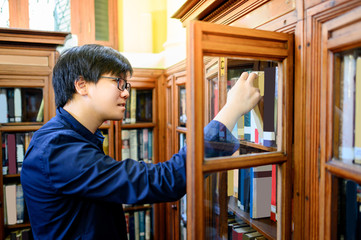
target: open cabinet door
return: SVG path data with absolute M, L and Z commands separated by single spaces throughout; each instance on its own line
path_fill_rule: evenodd
M 291 239 L 291 178 L 292 120 L 293 101 L 292 97 L 293 81 L 293 35 L 259 30 L 240 28 L 195 21 L 189 24 L 187 40 L 187 78 L 186 82 L 187 124 L 187 239 L 227 239 L 230 234 L 241 234 L 230 223 L 235 221 L 240 224 L 244 224 L 251 228 L 250 232 L 261 235 L 269 239 Z M 230 156 L 224 156 L 216 149 L 210 154 L 205 146 L 204 128 L 224 105 L 227 98 L 227 91 L 244 71 L 255 71 L 259 74 L 256 83 L 264 96 L 258 105 L 238 121 L 235 129 L 219 129 L 221 138 L 229 139 L 229 131 L 240 145 L 239 149 Z M 274 207 L 277 217 L 272 215 L 271 200 Z M 248 176 L 247 181 L 241 176 Z

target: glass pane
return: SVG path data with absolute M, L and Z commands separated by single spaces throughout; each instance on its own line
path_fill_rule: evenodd
M 42 122 L 44 117 L 43 92 L 42 88 L 0 88 L 0 123 L 28 122 Z
M 153 134 L 152 129 L 144 128 L 142 129 L 138 129 L 122 130 L 121 137 L 122 135 L 122 160 L 129 158 L 139 161 L 143 161 L 147 163 L 153 163 Z
M 243 72 L 255 72 L 258 76 L 254 83 L 259 89 L 263 98 L 251 111 L 247 113 L 238 120 L 234 129 L 230 129 L 233 136 L 239 140 L 241 144 L 240 151 L 236 154 L 244 154 L 268 152 L 277 151 L 277 147 L 281 146 L 280 141 L 283 139 L 278 139 L 278 125 L 280 124 L 278 114 L 278 106 L 281 102 L 278 99 L 279 91 L 281 91 L 279 77 L 279 63 L 272 61 L 264 61 L 230 58 L 204 57 L 205 71 L 205 86 L 207 90 L 205 98 L 206 120 L 206 124 L 212 120 L 226 102 L 227 91 L 229 91 L 238 80 L 240 76 Z M 227 141 L 231 139 L 226 135 L 226 130 L 219 129 L 225 133 L 219 137 L 225 139 L 220 141 Z M 218 157 L 212 153 L 206 153 L 206 157 Z
M 3 175 L 12 174 L 19 174 L 21 170 L 22 165 L 25 153 L 28 148 L 29 144 L 34 132 L 4 132 L 2 135 L 2 157 Z
M 3 27 L 8 28 L 10 23 L 9 22 L 9 1 L 7 0 L 0 0 L 0 27 Z
M 178 110 L 179 116 L 179 125 L 183 127 L 186 127 L 187 118 L 186 113 L 186 91 L 185 86 L 179 86 L 179 101 L 178 99 L 179 105 L 179 112 Z
M 95 39 L 99 41 L 109 41 L 109 27 L 108 4 L 108 0 L 95 0 L 94 3 L 95 9 L 94 7 L 95 13 Z
M 29 27 L 30 29 L 50 31 L 61 31 L 70 32 L 71 21 L 70 8 L 70 0 L 29 0 Z
M 356 49 L 335 54 L 334 73 L 334 108 L 333 115 L 334 123 L 333 127 L 334 131 L 333 142 L 333 154 L 335 158 L 349 164 L 356 163 L 361 165 L 361 48 Z
M 108 130 L 101 130 L 101 132 L 104 138 L 103 145 L 103 150 L 106 155 L 109 155 L 109 137 Z
M 205 196 L 204 203 L 205 209 L 206 239 L 241 239 L 245 239 L 245 235 L 251 239 L 264 236 L 270 239 L 276 239 L 277 224 L 276 221 L 276 190 L 277 192 L 276 166 L 270 165 L 262 166 L 245 169 L 236 169 L 210 174 L 205 180 Z
M 180 239 L 182 240 L 186 240 L 187 238 L 187 199 L 187 195 L 184 195 L 180 200 L 180 205 L 179 203 L 180 209 Z M 179 133 L 179 149 L 183 148 L 186 144 L 186 134 L 184 133 Z
M 126 102 L 126 110 L 124 116 L 123 123 L 149 122 L 153 122 L 152 108 L 153 104 L 152 93 L 152 89 L 146 90 L 142 90 L 134 88 L 131 88 L 129 97 Z
M 337 236 L 337 239 L 361 239 L 361 186 L 355 182 L 350 180 L 339 178 L 334 177 L 334 181 L 333 194 L 332 201 L 333 199 L 333 205 L 337 210 L 337 216 L 332 215 L 331 221 L 333 221 L 332 226 L 333 235 Z M 333 225 L 337 224 L 337 228 Z

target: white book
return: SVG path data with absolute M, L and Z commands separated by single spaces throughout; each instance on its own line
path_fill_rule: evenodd
M 358 57 L 356 63 L 356 74 L 355 101 L 355 141 L 355 154 L 355 163 L 361 164 L 361 57 Z
M 343 89 L 341 102 L 342 112 L 342 123 L 341 127 L 339 153 L 341 158 L 343 162 L 348 163 L 352 163 L 354 156 L 353 142 L 354 138 L 353 136 L 354 128 L 353 120 L 354 112 L 354 93 L 355 85 L 354 81 L 355 75 L 355 66 L 356 64 L 354 56 L 352 54 L 344 55 L 343 62 L 343 76 L 341 76 L 343 79 L 343 86 L 340 88 Z
M 7 94 L 6 89 L 0 89 L 0 123 L 8 123 L 8 118 L 7 101 Z
M 12 225 L 17 223 L 17 218 L 16 199 L 16 186 L 15 184 L 5 185 L 6 202 L 7 206 L 6 204 L 7 223 L 8 225 Z
M 250 214 L 251 218 L 259 218 L 270 217 L 271 207 L 272 185 L 272 165 L 266 165 L 264 166 L 255 167 L 251 168 L 250 177 L 251 181 L 250 182 Z
M 22 114 L 22 109 L 21 96 L 21 92 L 20 88 L 15 88 L 14 91 L 14 108 L 15 118 L 15 122 L 21 122 Z

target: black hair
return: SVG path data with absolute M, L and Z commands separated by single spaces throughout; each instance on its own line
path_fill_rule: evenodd
M 88 45 L 78 46 L 65 50 L 60 56 L 54 67 L 52 80 L 55 96 L 55 103 L 57 107 L 63 107 L 68 101 L 72 99 L 75 89 L 74 82 L 81 77 L 86 81 L 96 83 L 103 74 L 110 74 L 125 79 L 132 75 L 133 71 L 132 67 L 128 60 L 121 54 L 117 51 L 111 48 L 95 44 L 86 44 Z

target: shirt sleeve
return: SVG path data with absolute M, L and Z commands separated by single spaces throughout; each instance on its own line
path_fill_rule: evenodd
M 179 152 L 173 155 L 171 159 L 165 162 L 156 164 L 150 164 L 129 159 L 121 161 L 117 161 L 106 155 L 97 147 L 86 141 L 80 141 L 72 136 L 64 136 L 61 137 L 64 144 L 52 143 L 55 151 L 43 152 L 44 159 L 51 159 L 43 164 L 44 174 L 46 174 L 54 191 L 63 195 L 83 197 L 99 200 L 112 202 L 133 204 L 136 203 L 152 203 L 179 200 L 186 192 L 186 147 L 182 148 Z M 215 157 L 231 155 L 239 146 L 238 141 L 222 123 L 216 121 L 212 121 L 204 128 L 205 150 L 206 157 Z

